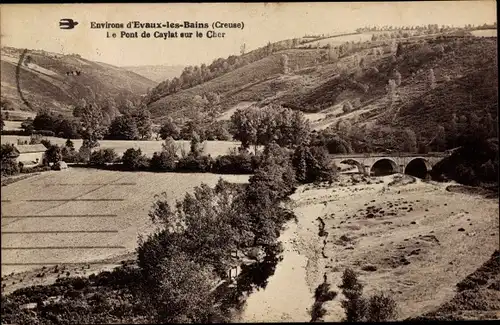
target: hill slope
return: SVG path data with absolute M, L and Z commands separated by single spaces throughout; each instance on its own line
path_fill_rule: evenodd
M 70 112 L 69 106 L 75 104 L 81 97 L 89 101 L 99 101 L 112 97 L 119 104 L 126 100 L 136 100 L 142 95 L 147 93 L 148 89 L 155 86 L 155 82 L 133 72 L 107 64 L 90 61 L 82 58 L 77 55 L 63 55 L 41 51 L 28 51 L 24 57 L 23 62 L 19 67 L 19 78 L 16 77 L 16 72 L 23 50 L 5 47 L 1 49 L 1 89 L 2 97 L 12 102 L 13 109 L 37 111 L 43 108 L 47 108 L 59 112 Z M 22 98 L 18 91 L 18 84 L 22 94 Z
M 446 125 L 455 116 L 467 122 L 473 112 L 482 123 L 497 119 L 498 89 L 497 37 L 475 37 L 468 35 L 433 34 L 416 38 L 402 38 L 385 42 L 348 43 L 347 50 L 340 51 L 341 46 L 334 48 L 342 53 L 339 58 L 331 58 L 328 48 L 305 49 L 288 49 L 275 52 L 268 56 L 198 85 L 163 97 L 147 105 L 157 119 L 167 115 L 177 119 L 188 119 L 201 114 L 209 118 L 223 116 L 228 119 L 227 113 L 245 101 L 260 106 L 274 103 L 302 111 L 311 116 L 315 129 L 321 129 L 336 125 L 342 119 L 357 127 L 371 127 L 375 125 L 399 129 L 409 127 L 424 141 L 432 140 L 439 125 Z M 216 105 L 199 103 L 195 98 L 212 92 L 219 94 L 221 99 Z M 399 79 L 392 100 L 388 94 L 388 83 L 390 79 L 396 80 L 399 73 Z M 283 54 L 287 57 L 288 74 L 283 73 Z M 352 106 L 348 112 L 343 111 L 344 104 Z M 432 72 L 434 81 L 431 86 L 430 77 Z
M 159 83 L 159 82 L 176 77 L 180 76 L 184 67 L 180 65 L 171 66 L 165 65 L 145 65 L 141 66 L 126 66 L 122 68 L 133 72 L 137 74 Z

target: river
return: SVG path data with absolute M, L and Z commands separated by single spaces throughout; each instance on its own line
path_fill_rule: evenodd
M 298 226 L 294 221 L 290 221 L 281 235 L 279 239 L 283 245 L 283 260 L 278 263 L 274 274 L 269 279 L 267 287 L 251 294 L 247 299 L 243 310 L 238 321 L 243 322 L 306 322 L 310 321 L 309 309 L 314 302 L 313 295 L 308 286 L 306 280 L 306 272 L 307 258 L 296 251 L 292 242 L 296 236 Z

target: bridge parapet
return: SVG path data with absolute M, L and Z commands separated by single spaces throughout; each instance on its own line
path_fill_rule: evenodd
M 398 157 L 445 157 L 451 154 L 447 152 L 431 152 L 424 154 L 415 153 L 395 152 L 391 153 L 363 153 L 341 154 L 330 154 L 331 159 L 332 158 L 346 159 L 353 158 L 359 158 L 382 157 L 389 157 L 393 158 Z

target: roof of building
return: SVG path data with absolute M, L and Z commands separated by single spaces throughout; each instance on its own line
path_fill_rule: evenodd
M 35 144 L 31 145 L 15 145 L 16 150 L 20 153 L 29 153 L 44 152 L 48 149 L 42 144 Z

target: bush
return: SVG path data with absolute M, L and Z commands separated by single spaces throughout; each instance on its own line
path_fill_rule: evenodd
M 149 162 L 147 158 L 142 153 L 141 149 L 128 148 L 123 155 L 122 160 L 123 165 L 126 169 L 131 170 L 135 170 L 144 169 L 148 167 L 149 166 Z
M 176 166 L 176 162 L 177 156 L 172 156 L 169 152 L 165 151 L 163 151 L 159 153 L 155 152 L 150 162 L 150 169 L 154 171 L 174 171 Z
M 57 145 L 49 145 L 45 153 L 45 159 L 47 163 L 55 163 L 61 160 L 62 160 L 62 148 Z
M 118 157 L 116 153 L 113 149 L 107 148 L 106 149 L 102 149 L 92 152 L 90 156 L 89 164 L 93 166 L 103 166 L 107 164 L 108 163 L 115 163 Z
M 25 136 L 29 136 L 31 133 L 21 130 L 2 130 L 1 133 L 3 135 L 12 135 Z
M 396 314 L 396 303 L 392 297 L 388 296 L 383 293 L 379 293 L 372 296 L 368 299 L 367 317 L 367 322 L 383 322 L 391 320 L 395 318 Z
M 62 156 L 62 160 L 66 162 L 67 163 L 81 163 L 85 162 L 85 159 L 81 156 L 79 152 L 77 152 L 73 147 L 73 149 L 66 146 L 62 148 L 61 152 Z
M 19 167 L 17 163 L 16 163 L 14 159 L 2 159 L 1 168 L 1 175 L 4 176 L 10 176 L 15 175 L 19 173 Z
M 217 157 L 213 166 L 213 172 L 223 174 L 253 174 L 259 165 L 259 158 L 258 156 L 242 153 L 244 154 L 230 155 L 226 155 Z
M 47 166 L 35 166 L 33 167 L 24 167 L 20 169 L 20 173 L 25 174 L 33 173 L 37 172 L 50 171 L 51 169 L 51 167 Z
M 206 172 L 210 172 L 215 161 L 209 156 L 197 156 L 189 155 L 186 157 L 182 158 L 178 161 L 177 168 L 178 171 L 196 172 L 200 172 L 204 173 Z

